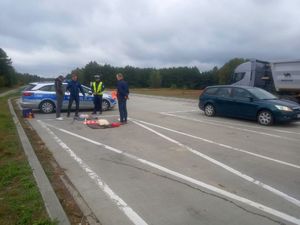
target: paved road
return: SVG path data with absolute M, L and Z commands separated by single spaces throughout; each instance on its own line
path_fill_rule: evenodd
M 53 114 L 48 115 L 38 114 L 31 122 L 53 153 L 58 162 L 65 170 L 67 175 L 103 225 L 151 224 L 156 225 L 183 225 L 264 224 L 300 224 L 300 123 L 270 127 L 263 127 L 253 122 L 223 118 L 207 118 L 198 110 L 196 101 L 180 101 L 139 96 L 132 96 L 128 105 L 130 120 L 128 124 L 118 128 L 92 130 L 82 123 L 69 118 L 62 121 L 56 121 Z M 118 113 L 116 109 L 103 114 L 104 118 L 116 122 Z

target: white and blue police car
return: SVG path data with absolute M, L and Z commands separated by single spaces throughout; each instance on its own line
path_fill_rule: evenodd
M 23 108 L 38 109 L 43 113 L 51 113 L 55 111 L 56 105 L 56 96 L 54 82 L 34 82 L 36 83 L 31 83 L 24 88 L 22 92 L 22 95 L 20 100 L 20 104 Z M 94 108 L 92 91 L 89 87 L 82 85 L 82 87 L 85 93 L 85 98 L 80 92 L 80 109 L 92 109 Z M 105 93 L 103 95 L 103 101 L 102 106 L 103 112 L 113 108 L 116 104 L 116 100 L 112 98 L 111 94 Z M 71 93 L 65 92 L 62 108 L 63 110 L 67 109 L 70 96 Z M 62 83 L 66 91 L 67 83 Z M 74 103 L 72 107 L 76 107 Z

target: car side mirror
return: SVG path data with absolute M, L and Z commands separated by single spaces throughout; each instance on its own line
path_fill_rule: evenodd
M 249 101 L 252 102 L 254 101 L 254 98 L 252 97 L 248 97 Z

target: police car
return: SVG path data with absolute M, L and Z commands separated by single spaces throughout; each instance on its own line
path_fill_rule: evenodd
M 25 87 L 22 93 L 20 104 L 23 108 L 38 109 L 44 113 L 51 113 L 55 111 L 56 105 L 56 96 L 54 82 L 50 82 L 44 83 L 34 82 L 36 83 L 31 83 Z M 92 109 L 94 108 L 92 91 L 89 87 L 82 85 L 82 87 L 85 93 L 85 98 L 80 92 L 80 109 Z M 104 111 L 108 110 L 112 108 L 116 105 L 116 100 L 112 98 L 111 94 L 105 93 L 103 95 L 102 109 Z M 66 92 L 63 101 L 62 109 L 67 109 L 70 96 L 70 93 Z M 63 83 L 64 88 L 66 91 L 67 83 Z M 73 104 L 72 108 L 75 108 L 75 104 Z

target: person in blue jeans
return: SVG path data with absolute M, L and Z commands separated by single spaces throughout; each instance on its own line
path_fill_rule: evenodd
M 66 89 L 70 92 L 70 96 L 69 100 L 67 116 L 68 118 L 70 115 L 71 107 L 73 103 L 74 100 L 76 104 L 75 114 L 75 117 L 78 117 L 79 107 L 79 93 L 80 91 L 83 95 L 83 98 L 85 98 L 85 94 L 83 89 L 80 83 L 76 74 L 72 74 L 72 78 L 71 80 L 68 84 Z
M 124 81 L 124 77 L 123 74 L 119 73 L 116 75 L 117 81 L 117 93 L 118 105 L 120 116 L 120 121 L 122 124 L 126 124 L 127 122 L 127 108 L 126 103 L 128 99 L 129 94 L 129 90 L 128 85 L 126 81 Z

